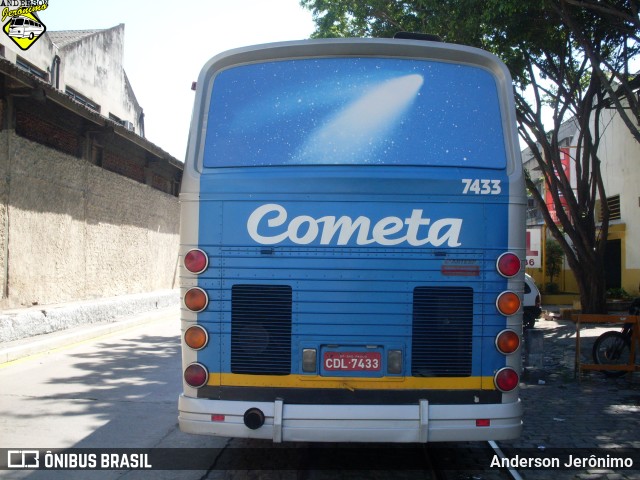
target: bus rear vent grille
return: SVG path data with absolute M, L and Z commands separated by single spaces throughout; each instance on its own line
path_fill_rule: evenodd
M 459 377 L 471 375 L 472 358 L 473 290 L 467 287 L 418 287 L 414 289 L 413 302 L 412 349 L 412 377 L 437 377 L 448 376 Z
M 231 373 L 254 374 L 287 374 L 291 373 L 292 290 L 290 286 L 267 285 L 233 285 L 232 290 L 231 361 Z

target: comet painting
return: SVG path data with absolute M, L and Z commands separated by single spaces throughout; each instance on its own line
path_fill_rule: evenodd
M 505 164 L 505 151 L 496 85 L 491 74 L 477 67 L 449 64 L 442 62 L 392 58 L 342 57 L 286 60 L 243 65 L 220 72 L 214 80 L 207 127 L 205 167 L 312 165 L 446 165 L 498 167 Z
M 322 163 L 323 159 L 340 158 L 340 163 L 368 163 L 368 159 L 375 153 L 376 147 L 383 143 L 387 135 L 398 123 L 408 108 L 415 99 L 424 81 L 421 75 L 413 74 L 384 81 L 371 87 L 334 115 L 322 126 L 312 132 L 302 148 L 299 155 L 294 156 L 302 163 Z

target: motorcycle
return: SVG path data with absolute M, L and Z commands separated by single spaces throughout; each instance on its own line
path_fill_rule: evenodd
M 595 364 L 610 365 L 627 365 L 630 363 L 631 345 L 634 323 L 625 323 L 620 331 L 609 331 L 605 332 L 598 337 L 594 343 L 592 351 L 593 360 Z M 635 298 L 629 309 L 629 315 L 640 315 L 640 298 Z M 629 372 L 622 370 L 604 370 L 601 372 L 610 377 L 619 377 L 624 375 Z M 639 352 L 635 351 L 636 359 L 640 358 Z

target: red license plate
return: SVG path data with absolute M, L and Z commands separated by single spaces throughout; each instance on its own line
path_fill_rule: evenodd
M 332 351 L 324 353 L 323 363 L 325 371 L 377 371 L 381 370 L 381 352 L 340 352 Z

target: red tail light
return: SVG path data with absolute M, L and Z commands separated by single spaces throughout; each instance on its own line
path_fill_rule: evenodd
M 508 278 L 515 276 L 519 272 L 521 268 L 521 261 L 519 257 L 513 253 L 509 252 L 506 252 L 499 257 L 496 264 L 496 268 L 501 275 Z
M 205 252 L 199 249 L 193 249 L 186 254 L 184 258 L 184 265 L 188 271 L 195 274 L 199 274 L 203 272 L 207 269 L 208 265 L 208 257 Z
M 184 378 L 186 383 L 190 386 L 194 388 L 199 388 L 205 385 L 208 381 L 208 371 L 202 364 L 198 363 L 192 363 L 185 369 L 184 374 Z
M 508 392 L 514 390 L 518 385 L 519 381 L 519 377 L 516 371 L 509 367 L 504 367 L 495 374 L 494 381 L 497 389 L 503 392 Z

